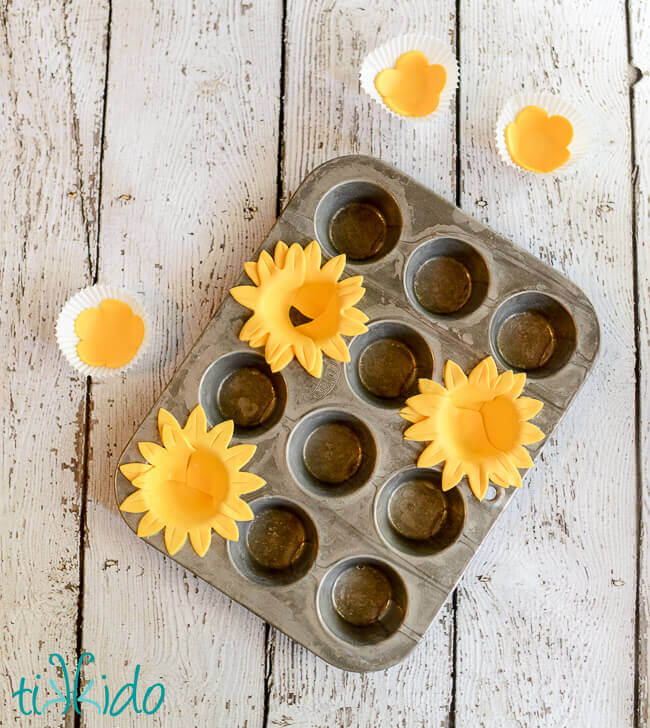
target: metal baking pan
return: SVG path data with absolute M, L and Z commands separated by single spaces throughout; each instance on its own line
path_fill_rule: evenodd
M 344 276 L 363 274 L 366 294 L 358 305 L 369 317 L 368 332 L 350 340 L 351 363 L 345 365 L 326 357 L 322 378 L 313 378 L 294 361 L 272 376 L 261 354 L 240 341 L 237 334 L 251 313 L 228 296 L 122 453 L 120 464 L 140 460 L 136 442 L 158 440 L 156 416 L 162 406 L 182 421 L 200 401 L 212 426 L 224 418 L 219 407 L 219 389 L 232 372 L 250 366 L 271 378 L 277 398 L 274 413 L 263 426 L 235 430 L 234 441 L 252 441 L 259 447 L 248 468 L 266 479 L 268 485 L 247 498 L 257 518 L 241 525 L 238 543 L 215 537 L 206 555 L 200 559 L 187 543 L 173 559 L 335 666 L 354 671 L 379 670 L 401 661 L 418 643 L 517 489 L 491 488 L 482 503 L 473 497 L 465 480 L 446 494 L 440 490 L 440 469 L 418 469 L 415 464 L 422 445 L 402 440 L 406 423 L 397 415 L 404 396 L 373 395 L 363 386 L 374 376 L 380 388 L 385 351 L 363 358 L 377 343 L 389 339 L 411 351 L 418 376 L 440 380 L 445 360 L 452 359 L 467 371 L 490 353 L 500 367 L 528 369 L 526 394 L 543 401 L 544 407 L 536 421 L 548 439 L 587 376 L 599 349 L 599 328 L 594 309 L 581 290 L 557 272 L 397 169 L 371 157 L 349 156 L 331 160 L 313 171 L 303 182 L 260 247 L 271 252 L 279 239 L 288 243 L 318 240 L 325 255 L 349 254 Z M 327 424 L 353 429 L 360 452 L 355 475 L 333 487 L 314 477 L 329 461 L 307 463 L 310 435 Z M 114 487 L 118 504 L 134 489 L 117 469 Z M 145 540 L 166 554 L 161 533 Z M 122 513 L 134 532 L 140 515 Z M 538 456 L 545 440 L 529 448 L 533 459 Z

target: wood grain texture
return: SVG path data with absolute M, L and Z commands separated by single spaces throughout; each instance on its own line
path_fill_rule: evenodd
M 639 0 L 630 0 L 629 9 L 631 64 L 643 74 L 633 88 L 632 111 L 634 124 L 636 179 L 635 191 L 636 225 L 636 268 L 638 325 L 637 340 L 639 364 L 639 411 L 640 437 L 638 445 L 640 456 L 639 489 L 640 513 L 638 595 L 637 725 L 641 727 L 650 725 L 650 246 L 650 5 Z M 632 69 L 631 78 L 637 80 L 636 70 Z
M 135 663 L 141 664 L 143 686 L 161 680 L 167 689 L 164 708 L 147 720 L 147 726 L 262 726 L 264 699 L 264 623 L 136 538 L 122 521 L 114 501 L 113 472 L 122 449 L 208 321 L 275 217 L 276 196 L 281 28 L 281 3 L 188 3 L 180 1 L 150 5 L 113 1 L 99 255 L 99 282 L 123 286 L 141 296 L 153 323 L 151 344 L 142 364 L 123 378 L 93 385 L 83 626 L 83 646 L 97 654 L 101 667 L 117 685 L 132 676 Z M 142 725 L 142 716 L 122 714 L 119 725 Z M 89 714 L 85 725 L 105 725 L 105 719 Z M 97 672 L 86 670 L 87 680 Z
M 455 126 L 453 110 L 427 125 L 394 119 L 361 91 L 357 75 L 365 55 L 393 36 L 412 31 L 425 31 L 454 45 L 455 3 L 397 2 L 389 6 L 380 2 L 296 2 L 288 2 L 286 21 L 287 28 L 284 145 L 282 176 L 284 199 L 288 199 L 308 172 L 331 157 L 353 153 L 368 153 L 395 165 L 453 201 L 455 194 Z M 447 726 L 452 692 L 452 645 L 453 623 L 450 602 L 415 651 L 402 664 L 385 671 L 363 675 L 344 672 L 330 666 L 277 631 L 270 633 L 270 688 L 268 726 L 295 726 L 301 728 L 375 728 L 379 726 Z
M 624 2 L 522 3 L 497 2 L 479 3 L 463 0 L 460 7 L 461 36 L 461 131 L 462 207 L 574 279 L 590 297 L 600 318 L 602 340 L 600 358 L 581 394 L 547 445 L 543 457 L 467 572 L 458 593 L 458 643 L 456 725 L 489 728 L 592 726 L 633 727 L 636 533 L 634 339 L 631 225 L 630 149 L 625 10 Z M 508 167 L 496 156 L 493 125 L 503 100 L 524 88 L 558 91 L 585 110 L 600 142 L 594 149 L 589 166 L 562 180 L 539 178 Z
M 67 297 L 89 282 L 88 225 L 98 204 L 92 178 L 97 168 L 103 87 L 102 66 L 96 62 L 93 49 L 102 47 L 106 29 L 100 4 L 92 18 L 85 12 L 85 3 L 17 2 L 0 6 L 0 180 L 2 207 L 0 219 L 0 345 L 5 353 L 0 379 L 2 491 L 0 497 L 0 624 L 0 654 L 1 658 L 0 723 L 8 716 L 18 717 L 18 703 L 10 699 L 22 676 L 33 687 L 36 672 L 52 678 L 47 658 L 53 651 L 74 663 L 79 582 L 79 531 L 83 474 L 85 379 L 76 375 L 58 353 L 54 331 L 57 316 Z M 63 726 L 64 718 L 52 713 L 47 716 L 22 718 L 34 726 Z
M 631 58 L 643 75 L 632 95 L 636 174 L 636 258 L 640 442 L 635 443 L 634 266 L 626 9 L 622 0 L 576 0 L 571 3 L 461 0 L 458 20 L 455 1 L 286 0 L 284 139 L 279 178 L 284 202 L 313 167 L 339 154 L 366 152 L 394 164 L 453 201 L 456 188 L 454 109 L 428 126 L 393 119 L 360 92 L 357 75 L 363 55 L 390 37 L 416 29 L 455 43 L 455 23 L 460 22 L 461 204 L 469 212 L 563 271 L 584 288 L 600 315 L 603 342 L 599 364 L 532 474 L 461 582 L 456 619 L 449 603 L 410 658 L 390 670 L 363 676 L 336 670 L 272 629 L 266 653 L 263 622 L 134 537 L 119 516 L 113 495 L 113 471 L 120 452 L 275 219 L 283 12 L 281 0 L 142 3 L 112 0 L 107 95 L 104 99 L 110 0 L 8 0 L 0 5 L 0 244 L 0 342 L 8 353 L 0 378 L 2 491 L 0 495 L 0 723 L 19 720 L 11 693 L 24 675 L 29 681 L 55 650 L 74 663 L 79 618 L 83 647 L 98 657 L 85 679 L 105 673 L 114 688 L 132 677 L 136 663 L 141 664 L 141 688 L 161 679 L 167 689 L 165 709 L 151 719 L 124 712 L 118 725 L 329 728 L 427 727 L 508 728 L 640 728 L 650 723 L 650 490 L 650 288 L 650 38 L 650 8 L 645 0 L 628 0 Z M 60 357 L 54 339 L 55 318 L 67 297 L 92 281 L 97 271 L 99 283 L 122 285 L 141 296 L 154 324 L 151 346 L 142 365 L 122 378 L 90 385 L 89 461 L 85 462 L 86 384 Z M 502 101 L 523 87 L 559 91 L 588 110 L 601 143 L 590 167 L 558 182 L 519 174 L 496 157 L 492 125 Z M 28 725 L 73 727 L 74 719 L 50 714 Z M 81 726 L 105 726 L 108 720 L 86 710 Z M 85 482 L 88 494 L 85 524 L 79 523 Z M 455 620 L 458 663 L 452 661 Z M 79 560 L 82 524 L 87 538 Z

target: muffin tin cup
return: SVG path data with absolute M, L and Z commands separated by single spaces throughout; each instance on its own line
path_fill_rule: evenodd
M 258 498 L 249 503 L 255 516 L 254 520 L 240 525 L 240 540 L 228 544 L 229 555 L 234 566 L 244 578 L 265 586 L 284 586 L 296 582 L 310 572 L 314 565 L 318 551 L 318 532 L 313 520 L 301 506 L 289 499 L 275 496 Z
M 443 492 L 441 484 L 441 472 L 432 469 L 412 467 L 403 470 L 389 478 L 379 492 L 375 506 L 375 521 L 378 532 L 391 547 L 410 556 L 430 556 L 441 553 L 451 546 L 460 538 L 466 518 L 465 500 L 459 489 Z
M 314 215 L 314 225 L 317 239 L 326 253 L 331 256 L 345 254 L 348 261 L 353 261 L 358 264 L 374 263 L 380 260 L 393 250 L 399 241 L 402 230 L 402 216 L 399 206 L 394 197 L 381 186 L 365 180 L 351 180 L 335 186 L 327 192 L 319 202 Z
M 405 399 L 417 392 L 417 379 L 422 378 L 431 378 L 433 369 L 433 357 L 426 341 L 416 329 L 396 320 L 382 319 L 369 322 L 367 333 L 355 337 L 350 344 L 350 361 L 346 366 L 346 375 L 350 388 L 360 399 L 382 409 L 397 409 L 403 406 Z
M 372 478 L 377 463 L 377 445 L 370 429 L 360 418 L 343 409 L 328 408 L 309 413 L 297 423 L 288 440 L 286 456 L 289 470 L 298 484 L 307 491 L 319 497 L 340 498 L 353 494 L 365 486 Z
M 282 418 L 287 403 L 287 389 L 285 379 L 281 373 L 272 371 L 262 356 L 252 351 L 231 352 L 215 360 L 206 370 L 199 385 L 199 401 L 205 412 L 209 425 L 213 426 L 225 420 L 232 419 L 235 426 L 234 433 L 236 437 L 244 439 L 254 439 L 274 428 Z
M 487 296 L 489 285 L 489 271 L 485 261 L 477 250 L 464 241 L 448 237 L 440 237 L 426 242 L 416 248 L 409 258 L 404 271 L 404 285 L 407 297 L 413 306 L 425 316 L 435 318 L 457 319 L 467 316 L 479 308 Z
M 317 607 L 320 618 L 328 630 L 338 639 L 356 646 L 368 646 L 383 642 L 396 632 L 403 623 L 408 607 L 408 599 L 406 586 L 396 570 L 387 562 L 372 556 L 355 556 L 338 562 L 329 570 L 320 583 L 317 599 Z
M 495 312 L 490 325 L 491 347 L 498 361 L 505 368 L 526 372 L 529 377 L 538 378 L 548 376 L 562 369 L 570 359 L 576 349 L 577 335 L 575 321 L 565 306 L 552 296 L 543 293 L 528 291 L 514 295 L 502 302 Z
M 240 525 L 240 540 L 229 544 L 216 536 L 203 559 L 185 545 L 172 558 L 331 663 L 347 670 L 379 670 L 400 661 L 416 646 L 517 489 L 495 488 L 479 503 L 464 480 L 448 493 L 440 489 L 441 467 L 420 470 L 415 464 L 424 444 L 402 440 L 406 424 L 397 411 L 422 376 L 440 381 L 446 359 L 453 359 L 467 372 L 490 353 L 501 367 L 520 350 L 527 351 L 527 335 L 537 344 L 545 331 L 551 331 L 555 347 L 544 363 L 529 370 L 525 394 L 545 402 L 535 422 L 549 437 L 587 375 L 598 351 L 599 333 L 593 308 L 582 292 L 567 279 L 394 168 L 367 157 L 347 157 L 331 161 L 310 174 L 286 208 L 261 248 L 272 251 L 278 239 L 305 243 L 326 233 L 341 204 L 371 198 L 395 224 L 395 239 L 375 258 L 347 262 L 346 275 L 364 274 L 365 295 L 357 306 L 369 317 L 368 331 L 349 340 L 350 361 L 344 364 L 325 357 L 322 378 L 313 378 L 295 360 L 275 375 L 267 370 L 261 351 L 245 346 L 237 337 L 250 313 L 228 296 L 123 453 L 121 463 L 139 461 L 137 442 L 158 440 L 156 416 L 162 406 L 182 422 L 199 399 L 212 425 L 224 417 L 219 404 L 225 382 L 240 370 L 256 369 L 273 383 L 277 407 L 256 433 L 236 427 L 234 441 L 254 442 L 258 449 L 248 468 L 268 481 L 263 489 L 247 497 L 256 519 Z M 434 314 L 422 306 L 413 289 L 419 268 L 441 256 L 457 261 L 467 270 L 472 284 L 468 299 L 452 314 Z M 118 470 L 115 483 L 119 503 L 133 490 Z M 159 533 L 146 541 L 164 552 L 163 538 Z M 135 532 L 139 516 L 120 512 Z M 529 448 L 536 459 L 544 443 Z M 326 254 L 338 254 L 321 239 Z M 245 401 L 242 410 L 259 416 Z M 364 220 L 368 210 L 357 210 Z

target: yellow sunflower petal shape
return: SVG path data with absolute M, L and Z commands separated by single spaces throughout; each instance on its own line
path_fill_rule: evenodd
M 169 412 L 161 408 L 158 415 L 158 424 L 162 446 L 152 442 L 140 442 L 137 446 L 148 463 L 131 463 L 120 466 L 121 473 L 138 489 L 121 503 L 120 510 L 135 513 L 145 512 L 138 525 L 137 534 L 142 537 L 150 536 L 165 528 L 164 538 L 166 550 L 173 555 L 184 545 L 188 536 L 195 552 L 202 558 L 210 546 L 212 529 L 225 538 L 237 541 L 239 536 L 236 521 L 252 520 L 253 514 L 250 508 L 239 496 L 264 486 L 265 480 L 253 474 L 239 471 L 253 457 L 256 447 L 250 444 L 228 447 L 233 433 L 233 421 L 226 421 L 208 430 L 203 408 L 199 404 L 190 414 L 183 429 Z
M 345 255 L 340 255 L 330 260 L 321 267 L 321 248 L 315 240 L 304 248 L 296 242 L 290 246 L 281 241 L 276 244 L 273 257 L 263 250 L 257 262 L 245 263 L 245 269 L 254 286 L 237 286 L 229 291 L 237 302 L 253 311 L 253 315 L 248 319 L 240 331 L 239 338 L 254 347 L 265 347 L 265 358 L 273 372 L 281 370 L 295 358 L 314 378 L 322 375 L 323 353 L 337 361 L 350 362 L 349 350 L 342 336 L 352 336 L 366 332 L 367 316 L 353 306 L 364 296 L 362 275 L 339 280 L 345 265 Z M 298 311 L 306 321 L 294 324 L 291 317 L 291 309 Z
M 445 387 L 427 379 L 419 379 L 420 393 L 408 399 L 400 415 L 412 424 L 405 432 L 404 439 L 430 442 L 419 456 L 418 467 L 432 467 L 445 460 L 441 487 L 446 491 L 454 487 L 466 475 L 474 495 L 480 500 L 485 496 L 490 479 L 495 485 L 521 487 L 519 468 L 530 468 L 534 463 L 525 447 L 544 438 L 542 431 L 528 421 L 542 409 L 542 402 L 521 395 L 526 379 L 523 373 L 515 374 L 509 370 L 499 375 L 493 357 L 487 357 L 474 368 L 468 377 L 456 363 L 447 361 L 444 371 Z

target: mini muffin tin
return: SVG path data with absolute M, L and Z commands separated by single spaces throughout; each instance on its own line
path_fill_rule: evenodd
M 325 255 L 349 254 L 344 276 L 363 274 L 366 293 L 357 306 L 369 316 L 368 332 L 349 340 L 351 363 L 341 364 L 326 357 L 322 378 L 311 377 L 296 361 L 272 375 L 263 357 L 238 339 L 238 332 L 251 313 L 228 296 L 122 454 L 120 464 L 141 460 L 136 443 L 158 440 L 156 416 L 162 406 L 182 422 L 199 400 L 211 426 L 234 414 L 236 420 L 234 442 L 254 442 L 259 447 L 248 468 L 266 479 L 268 485 L 247 497 L 256 519 L 240 525 L 240 541 L 228 542 L 215 536 L 205 557 L 199 558 L 188 544 L 171 557 L 333 665 L 355 671 L 379 670 L 400 661 L 414 648 L 446 600 L 482 542 L 517 490 L 491 487 L 482 503 L 473 497 L 465 480 L 450 492 L 442 493 L 440 468 L 422 469 L 414 466 L 423 444 L 402 440 L 407 423 L 398 416 L 405 398 L 416 392 L 418 376 L 441 380 L 443 365 L 451 358 L 467 372 L 490 353 L 500 367 L 528 371 L 525 394 L 543 401 L 544 407 L 534 422 L 549 436 L 577 393 L 597 355 L 600 331 L 593 307 L 579 288 L 555 271 L 398 170 L 370 157 L 352 156 L 330 160 L 307 176 L 260 248 L 272 252 L 277 241 L 306 243 L 317 238 Z M 133 489 L 118 469 L 114 485 L 120 503 Z M 161 533 L 145 540 L 165 553 Z M 140 515 L 121 514 L 135 532 Z M 535 459 L 543 442 L 529 448 Z

